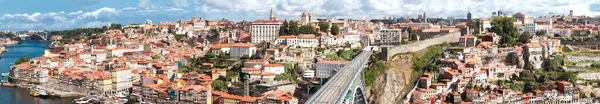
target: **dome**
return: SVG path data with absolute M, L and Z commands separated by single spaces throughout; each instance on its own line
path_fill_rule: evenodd
M 527 15 L 523 13 L 519 12 L 516 13 L 512 16 L 515 18 L 525 18 Z

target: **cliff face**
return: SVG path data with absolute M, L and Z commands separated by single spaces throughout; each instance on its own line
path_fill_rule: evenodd
M 374 104 L 397 104 L 403 101 L 399 101 L 403 94 L 406 86 L 411 82 L 412 78 L 413 70 L 411 69 L 412 65 L 412 57 L 420 57 L 426 52 L 426 49 L 415 52 L 414 56 L 411 54 L 399 54 L 394 56 L 391 60 L 386 62 L 386 66 L 388 69 L 376 79 L 376 81 L 373 86 L 369 86 L 367 89 L 367 96 L 370 102 Z

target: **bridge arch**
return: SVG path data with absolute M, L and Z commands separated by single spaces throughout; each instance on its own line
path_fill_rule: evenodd
M 48 34 L 50 33 L 44 32 L 36 32 L 38 33 L 34 33 L 30 35 L 30 38 L 36 36 L 34 37 L 38 37 L 45 41 L 47 41 L 50 35 Z

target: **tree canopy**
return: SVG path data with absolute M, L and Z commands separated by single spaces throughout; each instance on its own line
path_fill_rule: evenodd
M 303 25 L 299 27 L 299 33 L 302 34 L 315 34 L 316 32 L 316 30 L 313 26 L 309 25 Z
M 31 60 L 30 56 L 26 56 L 26 57 L 21 58 L 14 62 L 16 63 L 13 64 L 17 65 L 20 64 L 24 62 L 29 62 L 30 58 Z
M 520 37 L 519 35 L 519 40 L 517 41 L 523 44 L 527 43 L 532 37 L 532 36 L 529 32 L 525 31 Z
M 500 41 L 500 44 L 504 46 L 512 46 L 517 44 L 514 38 L 519 36 L 518 28 L 516 26 L 515 27 L 513 22 L 515 21 L 514 18 L 510 17 L 497 17 L 496 19 L 495 17 L 491 24 L 493 26 L 487 31 L 493 32 L 503 37 L 502 38 Z
M 318 25 L 320 29 L 318 29 L 322 32 L 328 32 L 328 30 L 330 26 L 328 22 L 324 21 L 320 21 L 319 20 Z
M 288 35 L 289 33 L 289 28 L 288 30 L 289 25 L 290 24 L 286 21 L 285 20 L 280 28 L 279 33 L 281 35 Z
M 331 34 L 334 35 L 338 35 L 340 31 L 340 29 L 337 25 L 333 25 L 331 29 Z
M 295 21 L 290 21 L 289 24 L 288 30 L 288 34 L 298 35 L 300 32 L 299 33 L 299 28 L 297 22 Z

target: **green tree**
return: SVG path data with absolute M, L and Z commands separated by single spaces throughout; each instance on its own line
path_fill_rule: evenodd
M 249 55 L 245 54 L 239 58 L 242 59 L 248 59 L 249 57 Z
M 328 30 L 330 26 L 328 22 L 324 21 L 320 21 L 319 20 L 318 25 L 320 29 L 318 29 L 322 32 L 328 32 Z
M 212 85 L 213 89 L 220 91 L 227 92 L 228 90 L 228 82 L 221 80 L 216 80 L 214 81 L 213 81 Z
M 215 58 L 216 56 L 214 53 L 210 52 L 206 54 L 205 54 L 204 58 Z
M 468 27 L 474 30 L 474 32 L 472 33 L 476 34 L 480 34 L 481 29 L 482 31 L 481 27 L 482 29 L 481 24 L 482 24 L 480 20 L 478 19 L 474 19 L 470 21 L 467 23 L 467 25 Z
M 177 41 L 180 41 L 183 37 L 187 37 L 187 35 L 185 34 L 175 34 L 174 36 Z
M 116 29 L 121 30 L 122 29 L 122 25 L 120 24 L 111 24 L 109 28 L 110 29 Z
M 160 55 L 156 55 L 151 57 L 153 59 L 158 59 L 162 57 Z
M 514 39 L 504 39 L 507 38 L 512 38 L 517 37 L 519 36 L 518 29 L 515 25 L 514 27 L 514 18 L 510 17 L 497 17 L 496 19 L 495 17 L 491 24 L 493 26 L 487 31 L 493 32 L 501 36 L 503 41 L 499 41 L 501 42 L 500 44 L 507 46 L 511 46 L 516 45 L 516 41 L 515 43 Z
M 17 60 L 14 64 L 16 65 L 20 64 L 24 62 L 29 62 L 30 58 L 31 60 L 30 56 L 25 56 L 27 57 L 23 57 Z
M 133 104 L 137 103 L 137 99 L 135 98 L 129 98 L 127 102 L 127 104 Z
M 312 34 L 316 33 L 316 30 L 313 26 L 309 25 L 303 25 L 299 27 L 299 33 L 302 34 Z
M 548 33 L 544 30 L 539 30 L 541 31 L 536 31 L 535 35 L 536 34 L 538 36 L 543 36 L 547 34 Z
M 298 23 L 294 21 L 290 21 L 289 24 L 288 30 L 288 34 L 298 35 L 300 32 L 299 33 L 299 28 Z
M 288 30 L 289 25 L 290 24 L 286 21 L 285 20 L 280 28 L 279 35 L 288 35 L 289 33 L 289 28 Z
M 526 44 L 532 37 L 530 33 L 526 31 L 520 36 L 518 41 L 523 44 Z
M 333 25 L 331 29 L 331 34 L 334 35 L 338 35 L 340 31 L 340 29 L 337 25 Z

